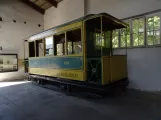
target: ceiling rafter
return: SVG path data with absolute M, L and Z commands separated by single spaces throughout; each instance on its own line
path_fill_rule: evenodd
M 38 6 L 32 2 L 28 0 L 20 0 L 25 3 L 37 11 L 43 14 L 45 13 L 45 10 L 42 8 Z
M 59 2 L 63 1 L 61 0 L 18 0 L 23 2 L 37 11 L 43 14 L 45 14 L 45 10 L 47 10 L 49 8 L 53 6 L 56 8 L 57 8 Z
M 39 6 L 41 7 L 49 2 L 46 2 L 48 1 L 45 2 Z
M 36 0 L 32 3 L 35 3 L 39 0 Z
M 46 0 L 55 7 L 57 8 L 57 4 L 59 3 L 55 0 Z

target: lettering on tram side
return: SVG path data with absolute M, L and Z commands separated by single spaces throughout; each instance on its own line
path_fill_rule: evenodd
M 69 61 L 64 61 L 64 65 L 69 65 Z
M 58 76 L 61 77 L 74 78 L 78 78 L 78 74 L 74 73 L 67 73 L 61 72 L 63 73 L 59 73 Z

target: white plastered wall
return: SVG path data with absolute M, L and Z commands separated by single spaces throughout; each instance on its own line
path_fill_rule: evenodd
M 5 3 L 0 4 L 0 17 L 2 17 L 3 21 L 1 22 L 0 20 L 0 47 L 1 45 L 3 50 L 0 51 L 0 53 L 14 53 L 18 54 L 18 59 L 22 60 L 23 58 L 24 60 L 24 42 L 23 40 L 29 36 L 35 33 L 42 31 L 43 29 L 43 15 L 34 10 L 28 6 L 22 3 L 16 1 L 7 3 L 7 1 L 3 2 Z M 24 67 L 20 65 L 23 65 L 24 64 L 20 64 L 18 72 L 14 72 L 0 73 L 0 81 L 9 80 L 23 79 L 25 75 L 24 74 Z M 38 24 L 41 24 L 42 26 L 38 28 Z M 13 22 L 13 20 L 16 20 L 16 23 Z M 23 23 L 26 22 L 26 24 Z
M 61 24 L 74 20 L 80 17 L 84 16 L 84 0 L 63 0 L 63 1 L 59 3 L 57 8 L 53 7 L 52 7 L 47 10 L 46 11 L 44 17 L 44 29 L 48 29 Z
M 106 12 L 120 19 L 121 19 L 137 15 L 148 12 L 153 11 L 159 9 L 161 9 L 161 0 L 88 0 L 88 13 L 97 13 Z

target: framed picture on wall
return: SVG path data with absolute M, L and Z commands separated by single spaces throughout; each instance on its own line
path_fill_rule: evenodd
M 0 54 L 0 73 L 5 72 L 11 72 L 18 71 L 18 55 L 16 54 Z

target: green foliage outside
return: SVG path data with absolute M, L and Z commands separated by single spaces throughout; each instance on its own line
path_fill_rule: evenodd
M 156 16 L 152 17 L 149 17 L 147 20 L 147 44 L 150 45 L 155 45 L 160 44 L 160 17 Z
M 130 38 L 130 27 L 126 28 L 120 29 L 120 47 L 126 47 L 126 43 L 128 48 L 129 46 L 130 48 L 131 43 Z M 128 20 L 127 24 L 130 25 L 129 21 Z
M 97 46 L 105 46 L 105 35 L 106 34 L 102 33 L 102 39 L 101 37 L 101 33 L 95 33 L 96 45 Z
M 160 44 L 160 17 L 158 16 L 152 16 L 154 17 L 149 17 L 146 22 L 147 26 L 146 33 L 147 31 L 147 45 L 155 45 Z M 145 41 L 144 35 L 145 37 L 145 20 L 144 18 L 140 18 L 138 19 L 134 19 L 132 22 L 132 35 L 133 41 L 132 45 L 135 46 L 144 46 L 145 42 L 144 39 Z M 118 30 L 114 30 L 112 36 L 113 48 L 115 48 L 119 47 L 119 38 L 120 40 L 120 47 L 126 47 L 126 43 L 128 48 L 129 47 L 131 46 L 130 35 L 130 27 L 127 28 L 125 28 Z M 130 22 L 129 21 L 126 23 L 130 25 Z M 120 36 L 119 34 L 120 31 Z
M 133 46 L 143 46 L 144 44 L 144 18 L 139 18 L 141 19 L 137 19 L 133 20 L 132 24 L 133 28 Z
M 114 30 L 112 34 L 112 42 L 113 48 L 115 48 L 119 47 L 119 42 L 118 35 L 119 35 L 118 32 L 119 34 L 118 30 Z

